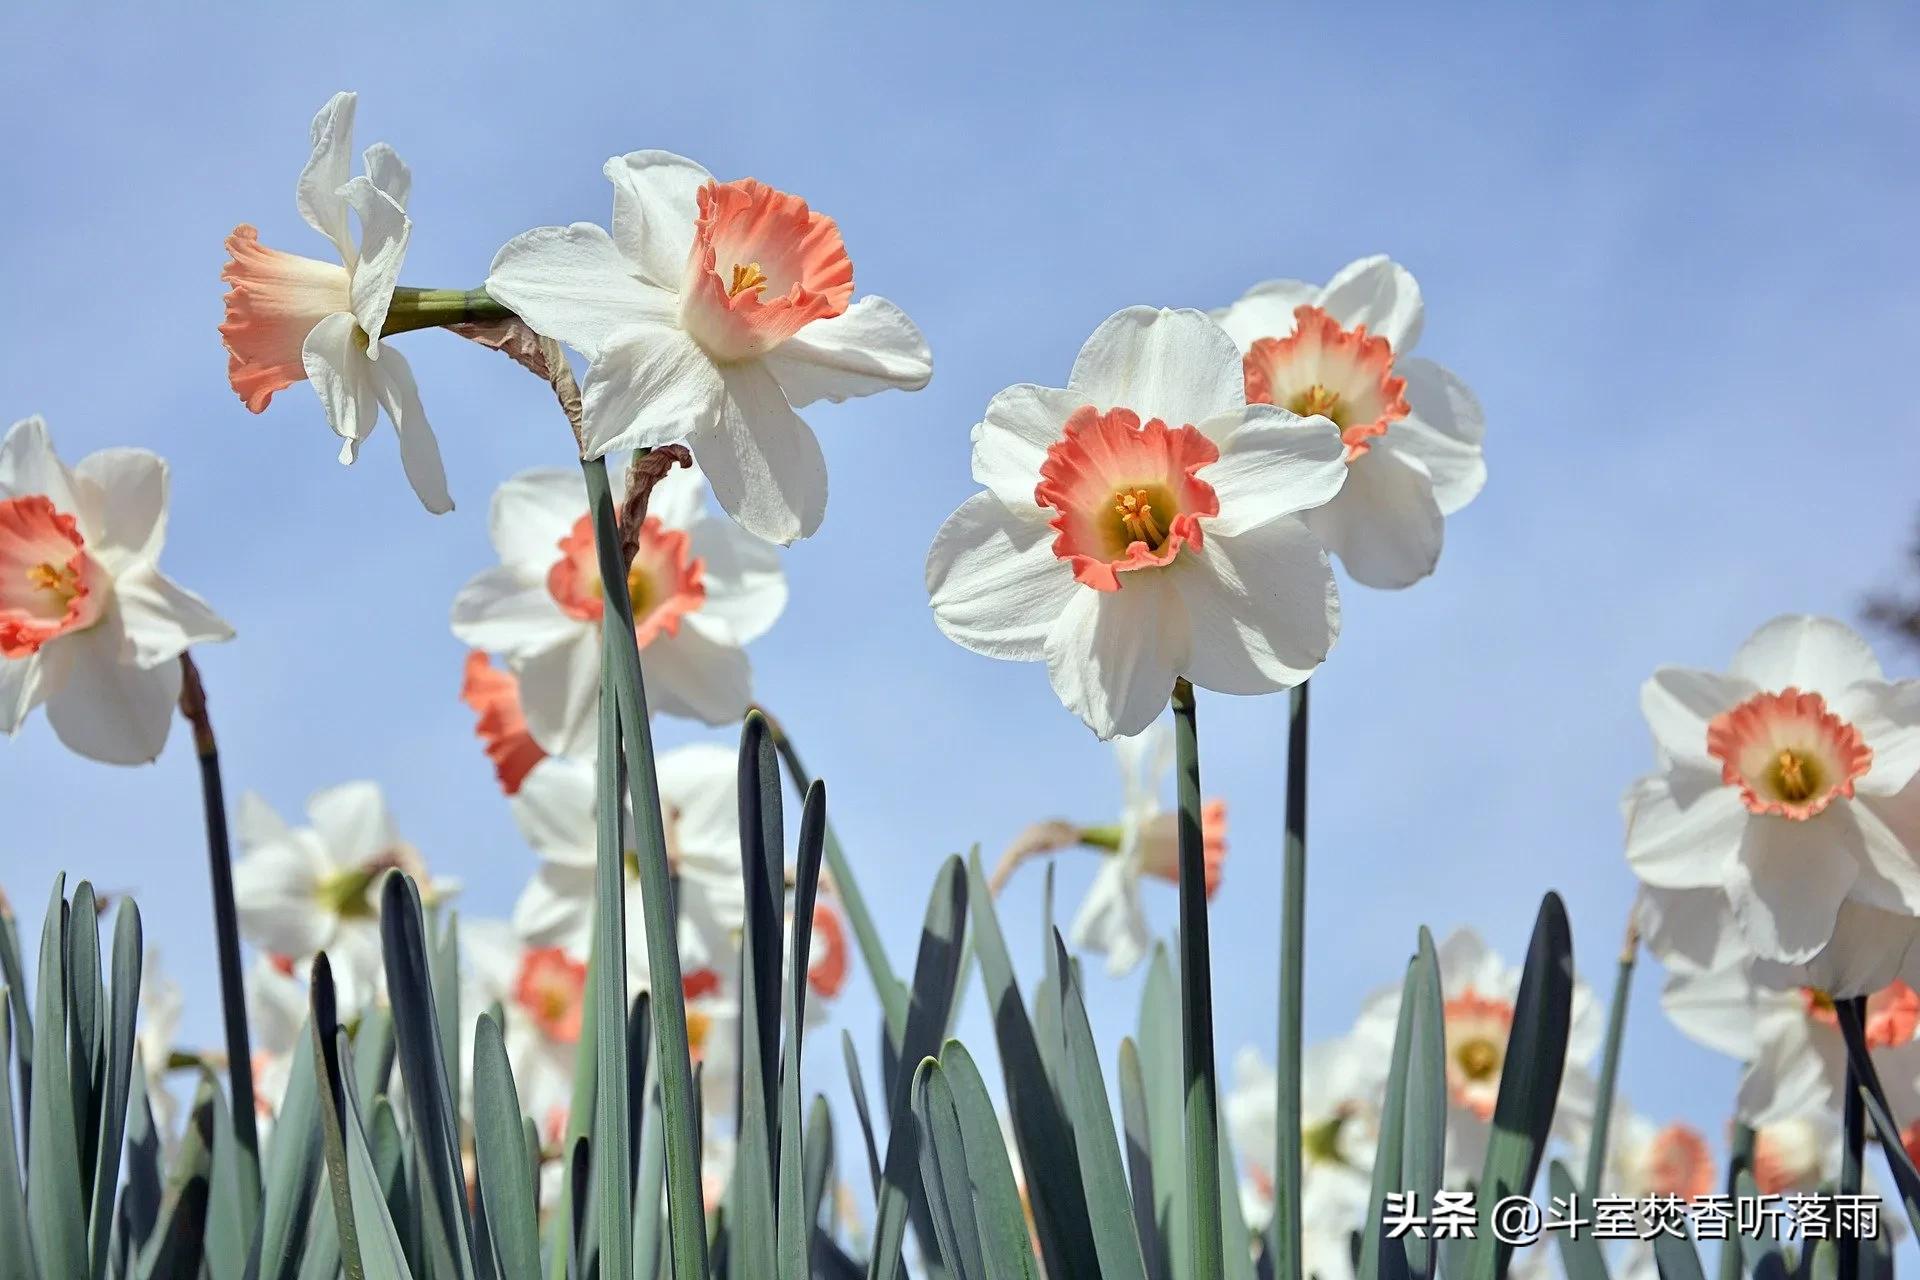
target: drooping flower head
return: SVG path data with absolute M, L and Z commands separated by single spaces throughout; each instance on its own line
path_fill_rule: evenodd
M 520 704 L 517 678 L 510 672 L 496 668 L 483 651 L 470 652 L 465 664 L 461 698 L 476 714 L 476 735 L 481 739 L 504 795 L 515 795 L 526 776 L 547 754 L 530 733 Z
M 1643 686 L 1641 704 L 1656 741 L 1659 771 L 1637 783 L 1628 796 L 1627 860 L 1641 880 L 1659 890 L 1722 889 L 1748 949 L 1762 960 L 1790 964 L 1809 961 L 1836 940 L 1842 905 L 1851 904 L 1898 919 L 1920 916 L 1920 812 L 1905 796 L 1920 767 L 1920 681 L 1887 682 L 1867 645 L 1845 625 L 1828 619 L 1788 615 L 1764 625 L 1736 654 L 1728 674 L 1664 667 Z M 1911 939 L 1890 934 L 1902 951 Z
M 160 572 L 157 562 L 166 534 L 169 476 L 165 462 L 143 449 L 98 451 L 69 469 L 57 456 L 43 421 L 32 418 L 16 423 L 0 442 L 0 733 L 15 735 L 32 709 L 45 703 L 49 722 L 63 743 L 78 753 L 110 764 L 146 763 L 160 755 L 176 711 L 183 683 L 178 657 L 192 645 L 230 639 L 233 630 L 200 599 Z
M 904 313 L 881 297 L 853 298 L 853 267 L 835 221 L 811 209 L 804 200 L 751 179 L 721 182 L 695 163 L 663 151 L 641 151 L 607 161 L 604 171 L 616 190 L 611 233 L 593 224 L 538 228 L 515 238 L 496 255 L 486 289 L 542 334 L 558 339 L 589 357 L 584 396 L 588 456 L 685 440 L 702 466 L 722 507 L 749 531 L 783 545 L 814 533 L 824 513 L 827 493 L 824 459 L 814 433 L 793 411 L 821 399 L 839 401 L 895 387 L 911 390 L 926 385 L 932 371 L 926 344 Z
M 406 211 L 412 173 L 388 144 L 376 143 L 364 153 L 365 173 L 350 176 L 356 93 L 337 93 L 315 117 L 311 129 L 312 151 L 295 188 L 302 219 L 333 243 L 340 265 L 267 248 L 252 225 L 241 224 L 227 237 L 228 262 L 220 275 L 228 285 L 221 335 L 229 356 L 229 382 L 250 412 L 261 413 L 277 392 L 303 379 L 313 382 L 333 431 L 343 440 L 340 462 L 352 464 L 384 408 L 399 437 L 403 468 L 426 509 L 439 514 L 452 509 L 439 449 L 407 361 L 382 341 L 412 227 Z M 349 216 L 358 217 L 361 237 L 355 242 Z
M 600 628 L 605 610 L 583 480 L 577 469 L 535 469 L 510 479 L 493 497 L 490 531 L 501 564 L 474 577 L 454 601 L 452 623 L 455 634 L 472 647 L 504 655 L 516 676 L 527 730 L 540 749 L 583 759 L 593 753 L 600 678 Z M 677 469 L 653 488 L 627 582 L 652 707 L 717 725 L 743 717 L 751 695 L 749 665 L 743 646 L 769 629 L 786 603 L 786 584 L 774 548 L 707 511 L 699 472 Z M 480 679 L 500 697 L 498 674 Z M 624 495 L 624 476 L 615 486 L 616 502 Z
M 1453 374 L 1430 361 L 1410 356 L 1423 324 L 1423 301 L 1413 275 L 1384 256 L 1351 262 L 1324 287 L 1278 279 L 1257 285 L 1231 306 L 1212 313 L 1242 349 L 1245 392 L 1250 401 L 1273 404 L 1332 421 L 1345 445 L 1351 475 L 1337 497 L 1302 517 L 1358 583 L 1375 587 L 1404 588 L 1432 573 L 1441 551 L 1445 518 L 1468 504 L 1484 485 L 1483 418 L 1477 399 Z
M 948 517 L 929 552 L 926 577 L 936 622 L 958 644 L 995 658 L 1045 662 L 1061 700 L 1103 738 L 1141 733 L 1166 705 L 1176 676 L 1222 692 L 1253 694 L 1288 687 L 1306 678 L 1329 651 L 1338 629 L 1338 602 L 1325 553 L 1296 515 L 1332 498 L 1346 478 L 1343 447 L 1327 424 L 1245 400 L 1238 354 L 1226 333 L 1199 312 L 1136 308 L 1115 314 L 1086 342 L 1064 390 L 1022 384 L 996 395 L 974 432 L 973 475 L 986 488 Z

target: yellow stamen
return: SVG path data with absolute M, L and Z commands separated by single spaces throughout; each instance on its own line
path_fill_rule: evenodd
M 1776 758 L 1772 772 L 1774 788 L 1780 799 L 1794 803 L 1803 802 L 1820 789 L 1820 769 L 1817 761 L 1794 749 L 1782 749 Z
M 70 601 L 79 591 L 79 576 L 71 567 L 54 565 L 48 561 L 27 568 L 26 579 L 34 589 L 51 592 L 57 596 L 63 604 Z
M 1148 493 L 1144 488 L 1116 494 L 1114 510 L 1129 541 L 1145 543 L 1152 551 L 1158 551 L 1167 539 L 1167 533 L 1153 512 Z
M 1301 416 L 1324 416 L 1343 426 L 1338 416 L 1341 404 L 1341 395 L 1318 382 L 1291 398 L 1286 407 L 1291 411 Z
M 1500 1052 L 1491 1041 L 1484 1039 L 1475 1039 L 1461 1046 L 1457 1055 L 1457 1061 L 1463 1072 L 1470 1080 L 1482 1081 L 1492 1078 L 1500 1064 Z
M 756 261 L 743 265 L 735 265 L 732 269 L 732 281 L 728 291 L 728 297 L 736 297 L 746 290 L 764 291 L 769 279 Z

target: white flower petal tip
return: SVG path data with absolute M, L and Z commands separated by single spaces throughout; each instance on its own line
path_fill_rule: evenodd
M 931 359 L 923 336 L 897 307 L 881 298 L 853 299 L 853 267 L 836 223 L 798 197 L 751 179 L 721 182 L 684 157 L 652 150 L 613 158 L 604 169 L 616 192 L 611 232 L 587 224 L 530 230 L 497 254 L 486 287 L 537 331 L 565 343 L 590 359 L 583 392 L 588 456 L 685 440 L 707 472 L 721 506 L 754 535 L 783 545 L 813 534 L 825 513 L 827 475 L 818 443 L 793 409 L 820 400 L 839 401 L 892 388 L 918 389 L 931 378 Z
M 43 423 L 33 418 L 14 425 L 0 444 L 0 733 L 15 734 L 35 707 L 45 704 L 49 722 L 64 744 L 77 753 L 113 765 L 148 763 L 161 754 L 175 714 L 182 678 L 178 657 L 190 646 L 230 639 L 233 630 L 196 596 L 164 577 L 156 564 L 164 541 L 168 482 L 164 463 L 144 450 L 116 449 L 92 455 L 70 470 L 59 460 Z
M 1356 582 L 1380 589 L 1402 589 L 1432 574 L 1440 557 L 1445 517 L 1465 507 L 1485 484 L 1484 421 L 1478 401 L 1459 379 L 1436 364 L 1409 355 L 1421 332 L 1424 312 L 1419 288 L 1410 272 L 1382 255 L 1351 262 L 1323 287 L 1290 280 L 1259 284 L 1215 316 L 1242 349 L 1246 399 L 1326 419 L 1339 432 L 1355 477 L 1307 521 Z
M 1728 675 L 1664 668 L 1642 690 L 1642 706 L 1659 748 L 1660 772 L 1641 782 L 1628 797 L 1627 858 L 1637 875 L 1656 890 L 1726 889 L 1726 910 L 1747 950 L 1764 962 L 1799 966 L 1820 957 L 1829 968 L 1850 964 L 1873 932 L 1847 923 L 1864 910 L 1920 917 L 1920 807 L 1904 800 L 1920 757 L 1920 682 L 1886 683 L 1870 650 L 1852 630 L 1827 618 L 1791 617 L 1770 621 L 1742 646 Z M 1684 938 L 1668 944 L 1697 955 L 1719 949 L 1705 938 Z
M 242 223 L 226 239 L 229 258 L 220 275 L 228 287 L 220 332 L 227 355 L 229 383 L 249 412 L 262 413 L 276 393 L 300 381 L 312 381 L 332 430 L 345 441 L 339 459 L 351 464 L 384 408 L 400 436 L 403 466 L 424 507 L 434 514 L 452 510 L 439 453 L 405 362 L 382 343 L 413 225 L 404 208 L 411 191 L 412 173 L 390 146 L 377 142 L 365 152 L 366 174 L 350 175 L 355 94 L 341 92 L 315 117 L 311 130 L 312 152 L 297 184 L 296 201 L 304 220 L 331 241 L 339 262 L 322 261 L 262 246 L 256 228 Z M 350 214 L 358 216 L 361 237 L 355 242 Z
M 1338 631 L 1338 597 L 1325 553 L 1297 517 L 1339 493 L 1348 473 L 1336 434 L 1244 398 L 1239 353 L 1225 333 L 1202 313 L 1134 308 L 1108 319 L 1083 348 L 1067 388 L 1014 387 L 996 397 L 974 435 L 974 475 L 990 490 L 967 501 L 943 525 L 928 556 L 926 582 L 937 625 L 956 642 L 991 657 L 1046 661 L 1056 694 L 1101 737 L 1139 733 L 1165 708 L 1178 675 L 1216 691 L 1247 694 L 1275 691 L 1303 681 L 1329 652 Z
M 517 475 L 500 487 L 493 500 L 490 533 L 502 563 L 473 578 L 453 603 L 452 630 L 470 648 L 503 656 L 513 675 L 481 676 L 491 690 L 475 708 L 485 718 L 494 707 L 496 727 L 519 721 L 542 750 L 560 755 L 590 754 L 594 750 L 604 600 L 584 484 L 577 469 L 541 469 Z M 787 590 L 777 556 L 764 543 L 707 510 L 705 477 L 695 468 L 676 468 L 657 482 L 637 536 L 627 584 L 651 698 L 657 710 L 718 725 L 742 718 L 751 698 L 751 674 L 743 645 L 769 629 L 785 605 Z M 512 715 L 500 700 L 502 687 L 511 688 Z M 626 475 L 621 467 L 615 500 L 624 499 Z

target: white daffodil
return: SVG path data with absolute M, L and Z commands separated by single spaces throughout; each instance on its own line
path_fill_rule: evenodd
M 1345 445 L 1350 476 L 1336 497 L 1301 517 L 1358 582 L 1378 588 L 1404 588 L 1434 572 L 1442 547 L 1445 518 L 1471 502 L 1484 485 L 1483 418 L 1478 401 L 1458 378 L 1432 361 L 1409 356 L 1423 324 L 1423 302 L 1413 275 L 1382 255 L 1351 262 L 1324 287 L 1286 279 L 1257 284 L 1232 306 L 1211 313 L 1243 350 L 1246 398 L 1331 420 Z
M 143 958 L 135 1050 L 155 1128 L 163 1152 L 170 1156 L 176 1141 L 180 1101 L 167 1083 L 184 1009 L 184 997 L 179 983 L 163 968 L 158 950 L 148 947 Z
M 166 533 L 170 478 L 165 462 L 145 450 L 121 448 L 95 452 L 70 469 L 57 456 L 43 421 L 33 417 L 15 424 L 0 442 L 0 733 L 14 735 L 34 708 L 45 703 L 49 723 L 65 746 L 89 758 L 115 764 L 146 763 L 160 755 L 176 712 L 183 679 L 178 657 L 192 645 L 228 640 L 234 632 L 205 602 L 161 573 L 157 564 Z
M 1736 654 L 1728 674 L 1664 667 L 1643 686 L 1641 704 L 1656 741 L 1659 772 L 1637 783 L 1628 796 L 1627 860 L 1642 882 L 1664 889 L 1723 887 L 1750 951 L 1763 958 L 1794 964 L 1815 957 L 1834 939 L 1840 908 L 1849 901 L 1897 916 L 1920 916 L 1920 788 L 1909 787 L 1920 767 L 1920 681 L 1887 682 L 1866 643 L 1844 624 L 1829 619 L 1789 615 L 1765 624 Z
M 519 679 L 522 709 L 535 741 L 555 754 L 586 758 L 596 750 L 604 602 L 583 478 L 577 468 L 529 470 L 500 487 L 491 506 L 490 535 L 502 563 L 472 578 L 453 603 L 452 627 L 463 643 L 505 656 Z M 707 512 L 699 473 L 684 469 L 667 474 L 652 491 L 627 580 L 651 707 L 717 725 L 742 718 L 751 696 L 749 663 L 742 646 L 766 632 L 784 607 L 788 593 L 774 548 Z M 624 496 L 624 476 L 615 486 L 616 502 Z
M 1719 1183 L 1711 1149 L 1701 1131 L 1680 1121 L 1662 1127 L 1632 1109 L 1626 1098 L 1615 1096 L 1608 1136 L 1608 1152 L 1600 1187 L 1586 1190 L 1588 1200 L 1599 1196 L 1624 1197 L 1639 1201 L 1678 1199 L 1683 1205 L 1714 1192 Z M 1608 1265 L 1609 1274 L 1622 1280 L 1659 1280 L 1650 1232 L 1619 1249 Z M 1583 1167 L 1587 1156 L 1580 1151 L 1571 1167 Z
M 1162 789 L 1175 761 L 1172 728 L 1162 719 L 1138 735 L 1113 739 L 1124 789 L 1122 820 L 1117 828 L 1078 828 L 1078 843 L 1108 852 L 1069 931 L 1074 947 L 1106 954 L 1108 971 L 1116 977 L 1132 971 L 1149 950 L 1153 935 L 1145 914 L 1140 891 L 1142 877 L 1151 876 L 1177 884 L 1179 872 L 1177 814 L 1162 807 Z M 1226 812 L 1223 800 L 1213 799 L 1204 806 L 1203 825 L 1207 896 L 1211 899 L 1221 881 L 1226 853 Z
M 356 93 L 337 93 L 314 118 L 311 129 L 312 151 L 296 185 L 296 201 L 303 220 L 335 245 L 340 266 L 262 246 L 255 227 L 242 223 L 227 238 L 225 320 L 219 328 L 229 357 L 229 381 L 250 412 L 261 413 L 276 392 L 300 380 L 312 380 L 333 431 L 344 440 L 339 461 L 352 464 L 383 408 L 396 429 L 406 476 L 428 512 L 452 511 L 439 449 L 406 359 L 382 342 L 412 226 L 406 211 L 412 173 L 388 144 L 376 143 L 364 153 L 365 174 L 350 176 Z M 352 236 L 350 214 L 360 221 L 360 241 Z
M 564 1137 L 585 1010 L 587 975 L 586 958 L 563 947 L 530 944 L 509 922 L 466 918 L 460 925 L 470 1009 L 484 1009 L 498 1001 L 505 1015 L 502 1030 L 522 1111 L 535 1119 L 543 1133 L 555 1130 Z
M 473 651 L 465 661 L 461 698 L 476 715 L 475 734 L 482 742 L 503 793 L 510 796 L 516 793 L 527 775 L 548 754 L 531 735 L 520 702 L 517 676 L 495 667 L 484 652 Z
M 1349 1236 L 1364 1226 L 1371 1202 L 1371 1170 L 1379 1133 L 1379 1099 L 1385 1085 L 1385 1059 L 1364 1042 L 1345 1037 L 1308 1046 L 1302 1054 L 1301 1097 L 1303 1260 L 1306 1273 L 1324 1280 L 1350 1280 L 1355 1273 L 1349 1249 Z M 1273 1161 L 1277 1139 L 1277 1077 L 1272 1066 L 1251 1048 L 1243 1048 L 1234 1060 L 1234 1085 L 1225 1098 L 1224 1112 L 1236 1154 L 1246 1173 L 1241 1185 L 1243 1210 L 1250 1227 L 1260 1231 L 1271 1218 L 1274 1200 Z
M 728 975 L 737 966 L 738 930 L 744 926 L 745 906 L 738 833 L 737 752 L 712 744 L 693 744 L 660 753 L 656 766 L 670 867 L 677 876 L 680 951 L 684 972 L 707 969 Z M 591 941 L 597 849 L 594 766 L 586 762 L 557 756 L 542 761 L 527 776 L 509 803 L 521 832 L 540 858 L 540 866 L 518 899 L 513 918 L 520 935 L 532 945 L 563 947 L 584 954 Z M 629 969 L 635 984 L 647 985 L 650 973 L 636 852 L 626 852 Z
M 835 402 L 892 388 L 919 389 L 931 378 L 931 358 L 922 336 L 899 308 L 877 296 L 853 302 L 853 269 L 836 224 L 794 196 L 749 179 L 722 183 L 689 159 L 658 150 L 609 159 L 604 171 L 616 190 L 611 233 L 594 224 L 539 228 L 515 238 L 496 255 L 485 288 L 533 328 L 580 351 L 590 361 L 584 387 L 587 457 L 684 440 L 701 463 L 724 510 L 751 532 L 782 545 L 813 534 L 823 517 L 828 493 L 825 464 L 818 440 L 794 409 L 826 398 Z
M 1237 349 L 1225 332 L 1199 312 L 1132 308 L 1105 321 L 1080 351 L 1065 390 L 1020 384 L 996 395 L 973 434 L 973 476 L 986 487 L 947 518 L 928 555 L 926 581 L 937 624 L 955 642 L 992 658 L 1047 662 L 1054 690 L 1101 738 L 1140 733 L 1164 710 L 1177 676 L 1222 693 L 1255 694 L 1292 686 L 1307 678 L 1331 649 L 1338 629 L 1338 598 L 1325 552 L 1297 515 L 1332 498 L 1348 475 L 1339 438 L 1327 425 L 1273 406 L 1246 404 Z
M 379 787 L 371 782 L 352 782 L 315 793 L 307 805 L 310 826 L 290 828 L 260 796 L 250 793 L 241 798 L 235 832 L 242 855 L 234 866 L 234 893 L 241 932 L 252 944 L 289 966 L 304 965 L 322 950 L 328 954 L 342 1010 L 358 1010 L 382 988 L 383 970 L 378 922 L 380 880 L 389 869 L 413 876 L 426 903 L 442 901 L 458 890 L 452 882 L 431 880 L 417 850 L 399 836 Z
M 1493 952 L 1473 930 L 1462 927 L 1436 948 L 1441 974 L 1449 1105 L 1446 1156 L 1449 1177 L 1477 1177 L 1485 1154 L 1513 1024 L 1522 971 Z M 1565 1064 L 1553 1122 L 1553 1134 L 1576 1147 L 1585 1143 L 1597 1091 L 1587 1067 L 1604 1040 L 1603 1018 L 1585 981 L 1574 982 Z M 1389 1059 L 1397 1026 L 1402 987 L 1397 984 L 1368 997 L 1352 1034 L 1382 1061 Z
M 306 1033 L 310 1002 L 309 979 L 274 957 L 260 956 L 247 975 L 244 984 L 252 1042 L 251 1070 L 257 1129 L 264 1143 L 283 1103 L 297 1053 L 312 1053 L 312 1044 Z M 342 1009 L 342 1017 L 351 1017 L 358 1009 Z

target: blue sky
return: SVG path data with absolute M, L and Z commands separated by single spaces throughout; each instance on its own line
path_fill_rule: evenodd
M 532 865 L 473 741 L 446 611 L 458 586 L 492 560 L 484 524 L 492 487 L 523 467 L 567 462 L 570 442 L 542 387 L 498 357 L 436 332 L 402 337 L 444 448 L 458 511 L 436 520 L 418 509 L 386 431 L 346 470 L 308 389 L 293 387 L 257 419 L 227 389 L 219 341 L 221 238 L 243 220 L 280 248 L 320 253 L 291 200 L 312 113 L 338 88 L 361 91 L 358 142 L 391 141 L 416 172 L 407 284 L 477 285 L 496 247 L 527 226 L 607 217 L 606 156 L 656 146 L 796 191 L 839 219 L 865 291 L 890 296 L 919 321 L 936 355 L 929 389 L 810 411 L 833 475 L 826 528 L 787 557 L 793 604 L 753 653 L 757 688 L 832 787 L 835 819 L 903 966 L 938 859 L 978 841 L 990 854 L 1037 817 L 1111 821 L 1120 796 L 1110 753 L 1051 697 L 1042 668 L 991 662 L 947 643 L 926 609 L 921 565 L 939 521 L 970 492 L 966 435 L 991 393 L 1014 381 L 1060 382 L 1085 335 L 1125 304 L 1219 306 L 1269 276 L 1323 279 L 1353 257 L 1388 251 L 1418 274 L 1429 305 L 1421 351 L 1463 375 L 1487 408 L 1489 485 L 1451 524 L 1438 576 L 1402 594 L 1344 587 L 1344 633 L 1315 684 L 1307 1020 L 1313 1036 L 1343 1031 L 1366 991 L 1395 977 L 1418 928 L 1472 924 L 1517 956 L 1543 890 L 1567 895 L 1584 973 L 1604 990 L 1632 894 L 1616 804 L 1651 756 L 1635 690 L 1663 662 L 1717 667 L 1758 623 L 1786 610 L 1852 614 L 1864 589 L 1898 572 L 1920 459 L 1904 357 L 1920 331 L 1911 277 L 1920 94 L 1909 71 L 1920 21 L 1896 9 L 1840 6 L 1765 15 L 1735 6 L 1481 7 L 1471 23 L 1426 6 L 1283 8 L 715 5 L 666 19 L 581 9 L 550 25 L 532 9 L 341 6 L 90 17 L 15 8 L 0 20 L 0 67 L 15 120 L 0 166 L 7 308 L 0 315 L 0 419 L 43 413 L 69 460 L 110 444 L 150 446 L 175 467 L 167 568 L 236 623 L 239 640 L 201 656 L 234 796 L 253 788 L 291 815 L 314 789 L 361 776 L 385 783 L 404 832 L 466 886 L 465 911 L 503 915 Z M 189 1038 L 218 1039 L 195 766 L 183 734 L 154 768 L 121 771 L 71 758 L 39 721 L 0 751 L 0 880 L 33 919 L 56 867 L 140 895 L 151 939 L 190 992 Z M 1274 1037 L 1284 700 L 1206 697 L 1200 707 L 1205 788 L 1230 802 L 1233 852 L 1213 918 L 1221 1058 Z M 1622 1081 L 1637 1108 L 1721 1131 L 1738 1069 L 1681 1039 L 1657 1012 L 1658 971 L 1642 965 Z M 1102 1043 L 1130 1028 L 1138 985 L 1091 978 Z M 1014 938 L 1037 938 L 1038 875 L 1024 874 L 1003 909 Z M 1068 910 L 1093 872 L 1091 854 L 1059 862 Z M 856 993 L 840 1014 L 870 1044 L 872 1001 Z M 662 722 L 663 743 L 706 736 L 696 725 Z M 817 1087 L 838 1083 L 833 1054 L 814 1057 Z M 1172 925 L 1171 889 L 1151 894 L 1157 921 Z M 961 1032 L 983 1049 L 990 1031 L 975 1012 Z

